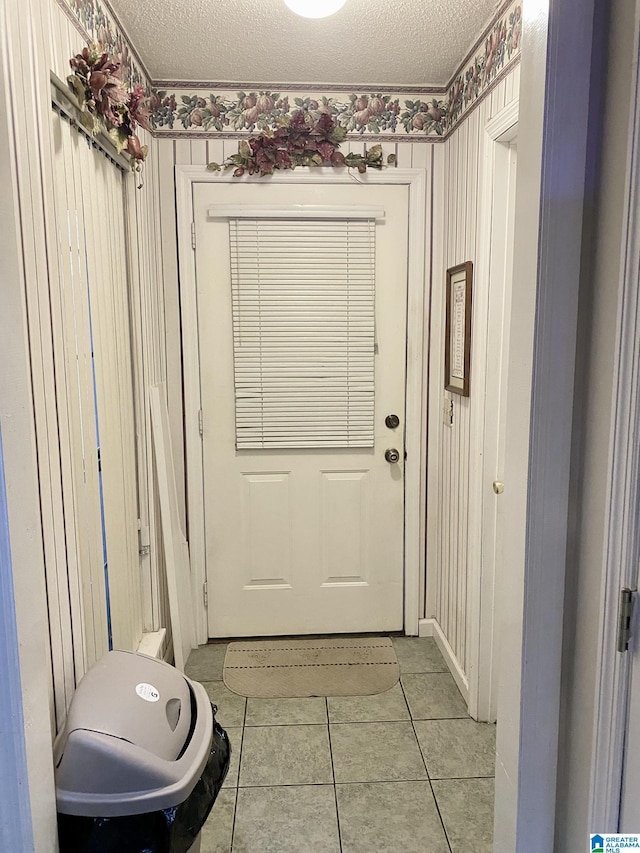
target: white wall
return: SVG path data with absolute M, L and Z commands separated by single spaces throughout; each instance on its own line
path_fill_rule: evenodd
M 157 141 L 141 128 L 137 133 L 149 149 L 142 176 L 130 177 L 128 189 L 128 219 L 132 325 L 134 337 L 134 378 L 137 390 L 136 405 L 140 524 L 150 530 L 151 550 L 140 559 L 141 601 L 134 595 L 134 608 L 141 607 L 142 616 L 134 618 L 118 640 L 120 646 L 135 647 L 143 631 L 154 631 L 169 624 L 159 512 L 156 500 L 150 439 L 149 386 L 165 381 L 167 373 L 167 343 L 165 338 L 163 257 L 160 248 L 159 190 L 160 170 Z M 49 18 L 48 41 L 44 49 L 44 68 L 49 61 L 51 69 L 63 81 L 70 72 L 69 59 L 82 49 L 86 42 L 85 35 L 79 32 L 72 14 L 67 12 L 54 0 L 46 4 Z M 46 104 L 49 88 L 41 81 Z
M 0 843 L 1 848 L 49 853 L 55 848 L 56 828 L 51 744 L 55 726 L 52 675 L 70 689 L 83 672 L 84 656 L 71 627 L 74 605 L 61 583 L 58 599 L 63 619 L 47 610 L 46 577 L 51 573 L 63 581 L 68 565 L 78 561 L 67 535 L 69 497 L 58 435 L 66 417 L 54 381 L 55 331 L 51 303 L 58 278 L 52 171 L 52 116 L 49 75 L 52 68 L 63 80 L 69 72 L 68 59 L 83 48 L 85 40 L 54 0 L 5 0 L 0 6 L 0 150 L 0 181 L 3 202 L 0 206 L 0 246 L 3 262 L 0 326 L 0 420 L 3 435 L 8 512 L 19 649 L 20 672 L 14 674 L 21 683 L 30 802 L 34 836 L 33 845 L 26 836 L 22 847 Z M 143 190 L 136 192 L 129 219 L 131 263 L 144 308 L 139 331 L 145 345 L 138 381 L 147 383 L 164 377 L 162 286 L 156 211 L 158 171 L 154 140 L 147 140 L 152 147 Z M 143 618 L 133 627 L 127 641 L 134 648 L 143 628 L 154 628 L 150 600 Z M 142 503 L 153 513 L 153 500 L 145 488 L 147 457 L 141 456 Z M 149 560 L 131 568 L 136 572 L 151 572 Z M 87 185 L 86 203 L 96 204 Z
M 21 672 L 13 673 L 14 681 L 22 676 L 22 712 L 25 728 L 25 745 L 29 788 L 26 794 L 33 822 L 33 847 L 30 837 L 26 836 L 24 850 L 50 851 L 56 824 L 51 753 L 51 677 L 44 581 L 44 572 L 31 390 L 20 236 L 16 225 L 18 197 L 12 159 L 4 155 L 0 160 L 0 183 L 3 201 L 0 207 L 0 250 L 3 260 L 2 291 L 2 311 L 0 315 L 0 412 L 7 493 L 7 503 L 17 630 L 20 639 L 19 658 Z M 4 60 L 0 68 L 0 149 L 12 152 L 13 138 L 5 52 L 11 26 L 15 22 L 8 3 L 0 7 L 0 48 Z M 11 796 L 3 787 L 12 783 L 0 773 L 0 796 Z M 0 847 L 11 849 L 4 833 L 9 827 L 0 826 Z
M 486 233 L 486 224 L 481 217 L 481 189 L 483 180 L 485 127 L 488 121 L 518 96 L 520 67 L 518 63 L 461 122 L 444 144 L 440 172 L 443 189 L 434 191 L 437 199 L 441 192 L 441 229 L 436 230 L 434 253 L 436 264 L 433 277 L 430 388 L 430 466 L 437 474 L 430 483 L 427 512 L 432 514 L 428 526 L 426 616 L 437 620 L 452 650 L 460 670 L 468 678 L 471 637 L 468 628 L 468 584 L 470 573 L 479 571 L 480 554 L 476 529 L 469 524 L 481 524 L 481 514 L 470 516 L 470 484 L 474 469 L 482 463 L 477 454 L 478 434 L 485 428 L 478 415 L 478 404 L 482 402 L 474 387 L 479 368 L 478 347 L 487 325 L 487 316 L 480 316 L 480 304 L 487 310 L 486 292 L 489 284 L 479 265 L 480 243 Z M 444 391 L 444 287 L 446 268 L 471 260 L 474 264 L 470 396 L 466 398 Z M 445 399 L 453 402 L 453 423 L 451 427 L 443 425 L 442 412 Z

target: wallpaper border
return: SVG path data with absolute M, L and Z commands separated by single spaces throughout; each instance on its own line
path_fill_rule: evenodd
M 316 85 L 237 84 L 194 81 L 153 81 L 108 0 L 55 0 L 82 36 L 100 41 L 112 52 L 120 56 L 129 86 L 142 83 L 150 89 L 153 134 L 156 138 L 187 139 L 241 139 L 253 133 L 272 128 L 302 110 L 317 120 L 325 112 L 347 131 L 348 139 L 366 142 L 439 142 L 444 140 L 467 115 L 519 61 L 522 29 L 522 0 L 507 0 L 499 7 L 446 87 L 378 87 L 372 89 L 335 85 Z
M 98 41 L 111 53 L 119 57 L 124 71 L 124 78 L 130 88 L 141 84 L 148 88 L 153 86 L 150 76 L 138 52 L 128 36 L 117 15 L 107 0 L 54 0 L 85 41 Z

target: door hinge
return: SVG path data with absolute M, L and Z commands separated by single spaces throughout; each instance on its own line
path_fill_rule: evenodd
M 628 650 L 630 641 L 632 636 L 631 626 L 634 607 L 634 595 L 636 591 L 629 588 L 624 588 L 620 591 L 618 621 L 617 651 L 623 653 Z
M 208 582 L 205 581 L 203 584 L 203 603 L 205 608 L 209 607 L 208 606 Z
M 141 519 L 138 519 L 139 552 L 140 557 L 150 554 L 150 530 L 148 526 L 142 525 Z
M 195 222 L 191 222 L 191 235 L 192 249 L 194 249 L 195 251 L 196 245 L 196 227 Z
M 203 412 L 201 408 L 198 412 L 198 421 L 199 433 L 202 438 L 203 435 L 203 428 L 204 430 L 203 421 Z

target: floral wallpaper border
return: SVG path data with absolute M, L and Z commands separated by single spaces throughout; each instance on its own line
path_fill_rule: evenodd
M 400 93 L 386 94 L 379 92 L 353 93 L 347 95 L 331 92 L 301 94 L 297 92 L 263 90 L 247 91 L 194 91 L 178 89 L 174 91 L 154 90 L 151 97 L 152 126 L 161 136 L 167 131 L 183 130 L 241 136 L 267 129 L 274 129 L 282 122 L 301 111 L 309 114 L 316 122 L 322 114 L 329 114 L 334 122 L 354 136 L 392 136 L 410 133 L 420 133 L 443 136 L 446 130 L 447 106 L 441 95 L 428 94 L 408 99 Z
M 119 57 L 124 72 L 123 79 L 130 90 L 141 84 L 150 89 L 151 85 L 150 78 L 140 58 L 109 4 L 99 0 L 55 0 L 82 36 L 85 41 L 98 40 L 110 54 Z
M 395 92 L 384 86 L 378 91 L 305 91 L 293 87 L 263 88 L 256 85 L 233 91 L 228 84 L 178 84 L 149 81 L 143 65 L 106 0 L 56 0 L 90 38 L 99 40 L 112 52 L 120 56 L 129 86 L 150 85 L 152 115 L 151 122 L 155 136 L 174 138 L 242 138 L 248 134 L 274 127 L 301 111 L 308 113 L 316 120 L 325 112 L 352 137 L 378 141 L 407 139 L 430 141 L 442 141 L 482 97 L 519 61 L 522 26 L 522 0 L 506 0 L 447 87 L 421 92 L 414 87 Z
M 453 127 L 473 104 L 487 89 L 496 78 L 519 57 L 522 31 L 522 2 L 515 2 L 510 4 L 491 26 L 483 38 L 484 44 L 471 61 L 465 60 L 461 71 L 455 75 L 448 87 L 447 96 L 447 103 L 450 126 Z

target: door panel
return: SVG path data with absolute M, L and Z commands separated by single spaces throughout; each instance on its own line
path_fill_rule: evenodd
M 202 408 L 207 579 L 209 584 L 209 635 L 213 637 L 388 630 L 403 628 L 403 506 L 408 194 L 404 186 L 370 186 L 274 185 L 244 182 L 240 184 L 202 184 L 195 187 L 196 261 Z M 235 444 L 235 415 L 229 233 L 229 221 L 209 218 L 206 212 L 212 204 L 278 205 L 305 204 L 382 206 L 386 216 L 376 224 L 375 436 L 373 448 L 337 448 L 282 450 L 237 450 Z M 383 456 L 388 447 L 398 448 L 401 462 L 389 464 Z M 384 423 L 389 413 L 400 415 L 400 427 L 390 430 Z
M 370 560 L 367 546 L 366 525 L 369 514 L 366 471 L 333 471 L 322 473 L 321 494 L 322 498 L 321 513 L 321 528 L 322 534 L 321 557 L 323 584 L 342 584 L 367 583 L 367 566 Z
M 259 588 L 267 584 L 291 587 L 291 539 L 289 526 L 290 514 L 290 486 L 288 473 L 247 474 L 240 472 L 243 480 L 242 495 L 242 516 L 246 520 L 247 534 L 244 540 L 245 553 L 243 562 L 248 571 L 244 584 L 245 588 Z

